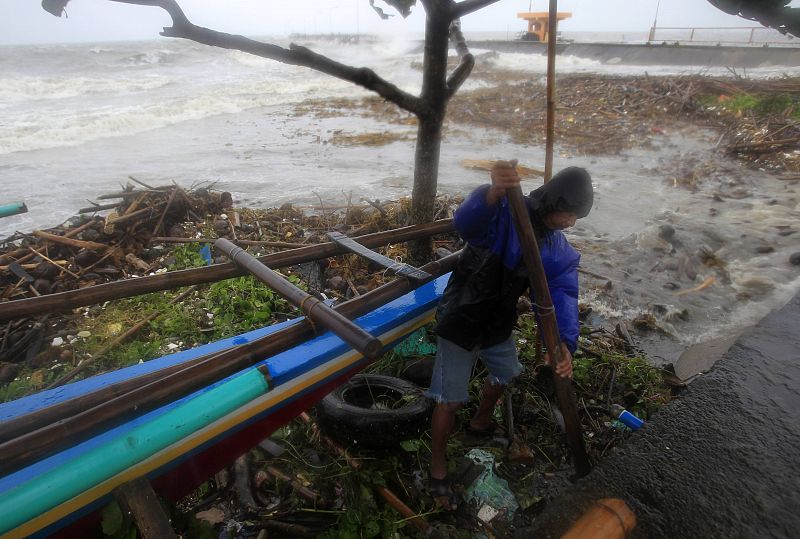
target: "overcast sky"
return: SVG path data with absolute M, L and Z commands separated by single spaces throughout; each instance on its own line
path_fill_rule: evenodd
M 217 30 L 248 35 L 285 35 L 292 33 L 364 32 L 369 33 L 419 33 L 423 31 L 424 11 L 418 5 L 406 21 L 399 16 L 383 22 L 371 9 L 368 0 L 178 0 L 192 22 Z M 154 39 L 162 27 L 169 24 L 169 17 L 159 8 L 121 4 L 107 0 L 72 0 L 67 8 L 68 18 L 57 18 L 42 10 L 39 0 L 1 0 L 3 14 L 0 18 L 0 44 L 17 44 Z M 658 0 L 560 0 L 559 11 L 572 11 L 572 18 L 560 24 L 560 31 L 601 31 L 646 32 L 654 21 Z M 660 0 L 658 27 L 697 27 L 755 26 L 756 23 L 723 13 L 704 0 Z M 529 0 L 501 0 L 495 4 L 464 18 L 462 24 L 468 38 L 470 31 L 497 31 L 515 34 L 525 29 L 525 22 L 516 18 L 517 12 L 529 10 Z M 547 11 L 548 1 L 536 0 L 533 4 L 533 11 Z M 800 5 L 800 0 L 793 0 L 792 6 Z

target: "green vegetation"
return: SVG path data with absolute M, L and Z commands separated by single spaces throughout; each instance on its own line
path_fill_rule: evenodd
M 710 110 L 718 110 L 737 117 L 746 116 L 753 116 L 760 117 L 774 115 L 786 115 L 793 118 L 800 118 L 800 100 L 795 96 L 784 94 L 755 95 L 746 93 L 736 93 L 732 95 L 708 95 L 700 98 L 700 102 L 703 107 Z
M 63 348 L 47 347 L 43 354 L 51 354 L 66 350 L 71 360 L 57 362 L 38 369 L 25 368 L 14 381 L 0 388 L 0 402 L 12 400 L 43 388 L 74 368 L 79 362 L 88 362 L 80 377 L 127 366 L 269 325 L 296 316 L 300 313 L 269 288 L 250 275 L 218 282 L 208 286 L 200 287 L 179 301 L 174 301 L 185 289 L 160 292 L 118 300 L 86 310 L 86 316 L 74 318 Z M 172 271 L 206 265 L 197 244 L 184 244 L 173 250 L 174 262 L 168 266 Z M 103 352 L 108 344 L 154 313 L 158 314 L 133 336 Z M 299 278 L 289 274 L 288 280 L 300 286 Z

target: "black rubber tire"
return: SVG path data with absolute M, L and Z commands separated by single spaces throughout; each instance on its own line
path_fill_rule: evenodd
M 369 374 L 358 374 L 322 399 L 316 407 L 318 423 L 324 433 L 346 447 L 374 449 L 395 448 L 400 441 L 417 436 L 429 427 L 434 402 L 423 395 L 423 389 L 407 381 L 390 376 Z M 388 396 L 393 399 L 406 398 L 406 402 L 396 408 L 374 408 L 374 401 Z
M 426 388 L 430 386 L 435 360 L 435 356 L 423 356 L 418 358 L 407 360 L 404 364 L 402 371 L 399 373 L 399 377 L 412 383 L 420 387 Z

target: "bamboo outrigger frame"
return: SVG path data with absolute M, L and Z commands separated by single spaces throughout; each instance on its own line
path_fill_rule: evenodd
M 114 424 L 124 421 L 182 397 L 291 347 L 315 334 L 315 320 L 307 318 L 280 331 L 247 344 L 197 358 L 188 362 L 123 381 L 4 422 L 0 422 L 0 453 L 5 457 L 0 463 L 0 473 L 7 473 L 86 438 Z M 381 343 L 347 320 L 376 308 L 451 270 L 457 258 L 457 253 L 419 268 L 429 276 L 426 280 L 411 282 L 407 279 L 398 279 L 336 307 L 331 316 L 338 319 L 339 329 L 346 327 L 344 333 L 358 334 L 366 356 L 374 360 Z M 410 240 L 452 230 L 452 221 L 441 222 L 380 233 L 361 241 L 361 245 L 384 241 L 393 242 L 400 238 Z M 333 249 L 337 255 L 340 249 L 334 244 L 322 244 L 296 250 L 305 252 L 304 261 L 326 258 L 326 253 Z M 189 271 L 207 280 L 208 272 Z M 278 258 L 283 264 L 298 255 Z M 227 242 L 226 249 L 240 249 Z M 262 259 L 288 254 L 268 255 Z M 301 303 L 310 296 L 300 298 Z M 258 266 L 258 260 L 250 257 Z M 284 296 L 291 291 L 283 290 Z

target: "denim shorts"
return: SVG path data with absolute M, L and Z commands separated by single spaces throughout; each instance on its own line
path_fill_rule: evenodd
M 465 349 L 448 340 L 441 337 L 437 337 L 437 353 L 430 387 L 425 394 L 439 403 L 467 402 L 469 381 L 478 356 L 489 371 L 489 382 L 495 385 L 507 385 L 514 378 L 522 372 L 522 366 L 518 360 L 513 334 L 505 341 L 484 349 L 478 346 L 471 350 Z

